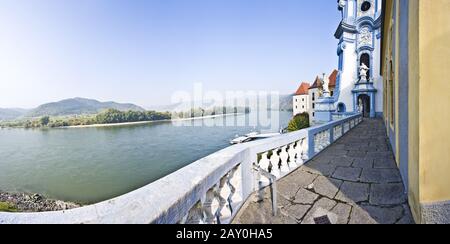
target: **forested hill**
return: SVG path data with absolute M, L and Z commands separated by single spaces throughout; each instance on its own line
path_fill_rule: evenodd
M 25 117 L 55 116 L 77 115 L 88 114 L 96 114 L 102 111 L 109 109 L 115 109 L 121 111 L 145 111 L 145 109 L 136 105 L 127 103 L 125 104 L 113 102 L 100 102 L 96 100 L 91 99 L 79 98 L 73 98 L 51 103 L 44 104 L 32 110 L 25 114 Z

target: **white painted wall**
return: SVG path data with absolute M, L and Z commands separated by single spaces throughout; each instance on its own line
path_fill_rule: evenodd
M 310 109 L 309 103 L 310 105 L 310 100 L 309 95 L 298 95 L 293 97 L 293 115 L 295 116 L 299 114 L 307 112 L 308 114 Z
M 352 89 L 354 88 L 355 82 L 357 79 L 357 71 L 358 67 L 357 63 L 356 42 L 347 42 L 346 40 L 345 48 L 343 51 L 343 70 L 341 71 L 340 90 L 340 95 L 338 101 L 335 105 L 340 103 L 344 103 L 348 112 L 354 112 L 353 100 L 353 96 Z M 344 35 L 349 39 L 356 39 L 356 35 Z

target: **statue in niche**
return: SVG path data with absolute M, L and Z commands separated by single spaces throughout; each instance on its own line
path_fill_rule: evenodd
M 330 91 L 329 87 L 330 81 L 328 76 L 324 73 L 323 76 L 323 91 L 324 97 L 330 97 Z
M 360 80 L 362 81 L 366 81 L 368 80 L 367 76 L 369 69 L 366 64 L 362 63 L 360 67 Z

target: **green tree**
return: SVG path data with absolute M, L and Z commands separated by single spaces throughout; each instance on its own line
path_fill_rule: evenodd
M 309 118 L 309 114 L 307 113 L 301 113 L 303 114 L 296 115 L 289 123 L 287 130 L 290 132 L 298 131 L 299 130 L 310 127 Z
M 48 125 L 50 121 L 50 117 L 48 116 L 43 116 L 45 117 L 41 117 L 39 121 L 40 123 L 40 125 L 45 126 L 47 126 Z

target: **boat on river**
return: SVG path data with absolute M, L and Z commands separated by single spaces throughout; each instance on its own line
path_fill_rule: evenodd
M 264 134 L 256 132 L 252 132 L 242 136 L 236 136 L 236 138 L 231 140 L 230 139 L 230 144 L 234 145 L 236 144 L 240 144 L 248 142 L 255 140 L 264 139 L 273 137 L 281 135 L 281 133 L 266 133 Z

